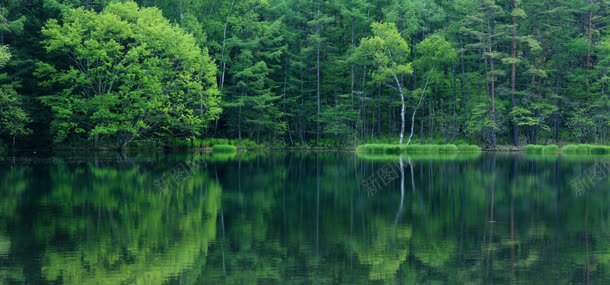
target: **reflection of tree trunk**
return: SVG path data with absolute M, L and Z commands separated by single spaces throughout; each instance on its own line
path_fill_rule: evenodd
M 404 201 L 405 189 L 405 181 L 404 164 L 402 156 L 399 163 L 400 167 L 401 181 L 401 197 L 399 207 L 396 214 L 394 222 L 395 226 L 399 223 L 398 222 L 403 210 Z
M 350 193 L 350 237 L 353 237 L 354 221 L 354 190 L 351 190 Z M 356 181 L 360 181 L 360 179 L 358 179 L 358 175 L 360 163 L 357 162 L 359 161 L 355 161 L 356 167 L 355 166 L 356 172 L 355 171 Z M 352 275 L 353 263 L 353 259 L 354 255 L 355 254 L 351 253 L 349 262 L 350 262 L 350 275 Z
M 421 194 L 422 193 L 416 193 L 414 175 L 414 168 L 413 163 L 410 157 L 409 157 L 408 161 L 410 169 L 411 177 L 411 181 L 412 193 L 415 193 L 417 194 L 418 200 L 423 210 L 423 214 L 424 218 L 426 217 L 426 213 L 423 200 Z M 420 172 L 424 172 L 421 170 L 420 168 Z
M 225 238 L 225 234 L 224 215 L 222 207 L 220 211 L 221 220 L 221 224 L 222 238 L 221 245 L 222 261 L 223 271 L 223 275 L 226 275 L 225 256 L 224 247 Z
M 496 176 L 496 159 L 495 154 L 492 161 L 491 173 L 492 172 L 491 192 L 490 201 L 490 210 L 488 224 L 489 222 L 489 230 L 488 247 L 488 251 L 486 261 L 486 275 L 485 279 L 488 280 L 490 268 L 492 268 L 491 259 L 491 255 L 493 239 L 493 227 L 495 222 L 494 219 L 494 208 Z
M 317 187 L 316 208 L 316 253 L 318 253 L 319 247 L 319 221 L 320 201 L 320 167 L 319 162 L 318 155 L 316 155 L 316 167 Z
M 514 183 L 516 175 L 517 167 L 517 161 L 514 156 L 511 160 L 511 166 L 509 174 L 510 183 L 511 183 L 511 194 L 510 217 L 510 227 L 511 249 L 511 279 L 513 284 L 516 282 L 515 277 L 515 242 L 516 244 L 515 235 L 515 223 L 514 218 L 515 198 L 514 191 L 515 187 Z
M 511 247 L 511 276 L 512 282 L 514 285 L 515 281 L 515 242 L 516 244 L 515 235 L 515 231 L 514 210 L 514 204 L 515 202 L 513 189 L 511 189 L 511 196 L 510 217 L 510 225 Z
M 584 198 L 585 202 L 585 205 L 584 210 L 585 208 L 584 219 L 584 229 L 585 247 L 586 251 L 584 268 L 586 276 L 586 284 L 591 284 L 590 279 L 590 247 L 589 243 L 588 222 L 588 212 L 587 197 Z

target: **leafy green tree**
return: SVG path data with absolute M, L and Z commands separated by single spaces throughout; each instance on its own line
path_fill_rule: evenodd
M 421 94 L 417 95 L 418 90 L 414 90 L 414 97 L 419 97 L 418 102 L 413 111 L 411 119 L 411 132 L 407 144 L 410 144 L 414 132 L 415 116 L 426 95 L 430 83 L 437 85 L 445 84 L 445 75 L 444 70 L 446 66 L 452 64 L 457 58 L 457 54 L 455 50 L 445 38 L 437 34 L 432 35 L 427 37 L 416 46 L 419 53 L 419 57 L 414 62 L 416 69 L 420 74 L 420 77 L 424 83 L 421 88 Z M 455 117 L 455 107 L 453 116 Z
M 15 147 L 16 137 L 27 135 L 31 134 L 31 130 L 27 128 L 27 124 L 30 123 L 30 118 L 23 108 L 22 99 L 18 95 L 11 84 L 2 84 L 0 87 L 0 131 L 11 139 L 13 148 Z M 0 69 L 4 68 L 10 59 L 11 55 L 6 46 L 0 46 Z M 0 76 L 0 80 L 4 80 L 7 76 L 4 72 Z
M 199 48 L 193 37 L 165 20 L 157 8 L 140 8 L 133 2 L 111 3 L 99 13 L 81 8 L 71 9 L 64 13 L 61 23 L 54 19 L 50 20 L 42 30 L 45 39 L 43 45 L 47 53 L 69 58 L 68 62 L 40 63 L 37 72 L 38 76 L 45 79 L 42 86 L 59 88 L 61 92 L 43 97 L 43 102 L 52 108 L 54 115 L 52 126 L 56 142 L 65 141 L 69 136 L 83 134 L 97 143 L 105 139 L 112 139 L 120 149 L 136 139 L 146 137 L 162 137 L 200 134 L 209 122 L 217 118 L 221 111 L 219 104 L 220 98 L 215 79 L 216 68 L 206 51 Z
M 404 75 L 410 75 L 413 71 L 411 64 L 408 59 L 410 50 L 406 40 L 400 34 L 395 24 L 391 23 L 372 23 L 373 36 L 363 39 L 360 44 L 359 48 L 363 58 L 369 59 L 374 63 L 376 68 L 372 72 L 372 76 L 375 81 L 381 83 L 386 83 L 391 82 L 397 90 L 400 96 L 401 104 L 401 123 L 399 144 L 403 144 L 405 130 L 406 96 L 406 91 L 403 86 L 402 79 Z

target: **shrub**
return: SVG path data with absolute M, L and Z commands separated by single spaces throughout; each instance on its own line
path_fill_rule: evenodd
M 212 148 L 213 153 L 233 153 L 237 151 L 237 147 L 232 145 L 224 144 L 216 144 L 218 145 L 214 145 Z

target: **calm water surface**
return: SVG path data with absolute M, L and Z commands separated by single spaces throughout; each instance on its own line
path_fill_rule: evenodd
M 392 157 L 360 157 L 352 153 L 292 153 L 286 152 L 220 156 L 196 154 L 66 154 L 44 155 L 23 154 L 2 158 L 0 165 L 0 284 L 439 284 L 513 283 L 518 284 L 606 284 L 610 277 L 610 182 L 607 163 L 600 157 L 547 156 L 543 157 L 504 154 Z

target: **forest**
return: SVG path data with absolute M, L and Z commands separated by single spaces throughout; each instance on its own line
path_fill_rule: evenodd
M 609 0 L 276 0 L 170 0 L 113 1 L 95 0 L 4 0 L 0 4 L 0 137 L 5 147 L 118 147 L 177 144 L 214 138 L 285 147 L 341 147 L 372 143 L 470 143 L 484 146 L 577 143 L 608 144 L 610 140 L 610 25 Z

